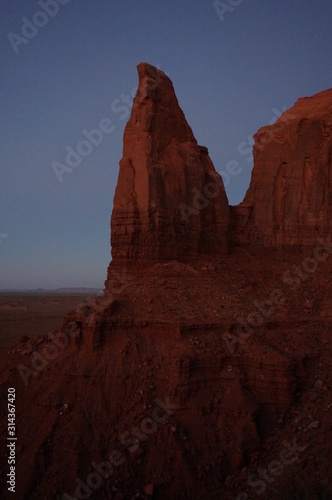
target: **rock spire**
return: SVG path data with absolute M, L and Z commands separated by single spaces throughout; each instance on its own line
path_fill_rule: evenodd
M 130 118 L 125 128 L 124 137 L 123 156 L 120 162 L 119 176 L 115 194 L 111 223 L 112 260 L 117 263 L 144 261 L 186 260 L 194 257 L 227 251 L 229 239 L 229 207 L 222 179 L 215 170 L 208 154 L 207 148 L 199 146 L 178 103 L 171 80 L 161 71 L 145 62 L 138 65 L 139 83 Z

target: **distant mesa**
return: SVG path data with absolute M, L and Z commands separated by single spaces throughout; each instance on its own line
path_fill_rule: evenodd
M 47 289 L 42 288 L 32 289 L 11 289 L 13 288 L 0 289 L 0 293 L 11 293 L 16 294 L 14 293 L 27 294 L 85 294 L 100 294 L 104 291 L 98 288 L 84 287 L 65 287 L 67 288 Z

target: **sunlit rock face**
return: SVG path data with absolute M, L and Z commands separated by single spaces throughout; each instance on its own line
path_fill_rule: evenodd
M 189 499 L 252 498 L 251 484 L 266 484 L 256 478 L 259 470 L 273 485 L 267 492 L 268 498 L 331 498 L 332 486 L 330 470 L 331 444 L 331 305 L 332 289 L 330 251 L 318 253 L 314 275 L 299 274 L 305 261 L 299 252 L 282 252 L 286 245 L 309 245 L 318 234 L 327 235 L 330 229 L 331 135 L 331 90 L 300 101 L 273 126 L 261 129 L 255 136 L 255 164 L 251 184 L 243 204 L 232 208 L 231 219 L 222 180 L 213 167 L 206 148 L 198 145 L 179 106 L 168 76 L 144 62 L 138 66 L 139 86 L 124 136 L 124 148 L 111 223 L 112 257 L 104 294 L 79 305 L 65 315 L 59 330 L 47 335 L 26 336 L 4 356 L 0 356 L 0 392 L 7 399 L 9 387 L 15 388 L 17 405 L 16 498 L 33 500 L 48 499 Z M 291 474 L 272 474 L 279 457 L 289 458 L 287 443 L 297 443 L 301 452 L 293 456 Z M 4 485 L 8 479 L 8 460 L 5 452 L 0 454 L 0 479 Z M 0 435 L 7 436 L 9 419 L 0 419 Z M 280 246 L 282 251 L 271 248 L 257 249 L 257 245 Z
M 254 165 L 250 186 L 242 203 L 232 209 L 233 218 L 234 240 L 238 242 L 260 244 L 267 246 L 306 246 L 314 244 L 318 237 L 324 237 L 331 233 L 332 227 L 332 88 L 312 96 L 299 99 L 293 107 L 284 113 L 275 124 L 263 127 L 254 136 L 255 142 L 253 151 Z
M 229 239 L 229 208 L 222 179 L 216 172 L 210 159 L 206 148 L 199 146 L 178 103 L 171 80 L 161 71 L 146 63 L 141 63 L 138 67 L 139 83 L 130 118 L 125 128 L 123 154 L 120 164 L 119 176 L 115 194 L 111 225 L 112 258 L 114 262 L 147 261 L 164 261 L 170 259 L 184 260 L 203 254 L 210 254 L 227 251 Z

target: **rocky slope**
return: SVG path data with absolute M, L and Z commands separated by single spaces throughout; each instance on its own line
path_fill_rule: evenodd
M 198 145 L 178 105 L 170 79 L 160 71 L 144 63 L 138 66 L 139 86 L 124 137 L 124 147 L 111 222 L 112 257 L 103 294 L 65 316 L 59 331 L 50 336 L 23 340 L 1 364 L 1 395 L 6 400 L 8 387 L 15 387 L 17 399 L 17 499 L 123 499 L 140 498 L 171 499 L 252 498 L 259 493 L 261 498 L 330 498 L 332 483 L 328 470 L 331 448 L 331 348 L 332 246 L 326 239 L 312 248 L 305 247 L 313 236 L 312 225 L 298 227 L 302 238 L 291 240 L 276 238 L 275 227 L 268 227 L 270 212 L 275 213 L 273 197 L 264 203 L 264 227 L 257 211 L 266 188 L 275 182 L 274 161 L 264 169 L 255 163 L 253 178 L 246 198 L 252 205 L 247 218 L 248 202 L 230 211 L 221 178 L 216 174 L 206 149 Z M 6 484 L 7 461 L 5 453 L 1 454 L 1 481 Z M 7 433 L 4 410 L 1 431 L 3 450 Z M 324 175 L 319 192 L 326 190 Z M 296 246 L 296 252 L 286 250 L 289 244 Z M 314 118 L 326 113 L 324 105 Z M 291 184 L 301 173 L 289 177 Z M 257 246 L 258 240 L 271 248 Z M 312 145 L 312 154 L 320 157 Z

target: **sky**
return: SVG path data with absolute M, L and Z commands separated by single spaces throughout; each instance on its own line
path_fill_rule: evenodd
M 180 104 L 199 144 L 206 146 L 217 171 L 223 176 L 230 205 L 241 203 L 249 183 L 253 164 L 251 151 L 252 137 L 259 128 L 272 122 L 298 99 L 332 87 L 332 0 L 226 0 L 222 1 L 198 0 L 28 0 L 7 0 L 0 2 L 0 82 L 1 110 L 0 133 L 1 156 L 0 207 L 0 289 L 13 288 L 103 287 L 110 258 L 110 219 L 122 148 L 123 131 L 129 117 L 131 102 L 138 85 L 137 66 L 143 60 L 161 69 L 171 78 Z M 89 132 L 101 127 L 104 131 L 89 149 L 82 149 L 82 155 L 73 157 L 73 153 Z M 57 176 L 53 165 L 65 164 L 68 153 L 75 167 Z M 237 176 L 226 173 L 235 161 Z

